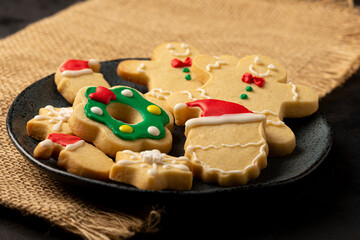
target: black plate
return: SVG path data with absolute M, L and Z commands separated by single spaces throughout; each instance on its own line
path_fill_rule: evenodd
M 7 118 L 7 127 L 8 133 L 15 146 L 30 162 L 53 177 L 67 183 L 78 186 L 85 187 L 96 188 L 100 190 L 140 194 L 144 193 L 176 195 L 203 195 L 209 193 L 226 192 L 230 192 L 274 186 L 295 181 L 305 176 L 315 169 L 323 160 L 331 148 L 332 138 L 332 133 L 329 125 L 324 115 L 318 112 L 309 117 L 298 119 L 285 119 L 285 123 L 294 131 L 297 141 L 297 146 L 293 153 L 285 157 L 268 159 L 268 167 L 262 171 L 260 176 L 256 179 L 243 186 L 224 188 L 215 185 L 205 184 L 198 179 L 194 179 L 192 191 L 153 191 L 137 189 L 129 185 L 112 182 L 103 182 L 74 175 L 69 173 L 58 167 L 54 159 L 46 160 L 35 159 L 32 154 L 34 149 L 39 142 L 26 134 L 26 123 L 35 116 L 40 108 L 49 105 L 60 107 L 72 106 L 58 93 L 54 80 L 54 75 L 50 75 L 38 81 L 31 85 L 19 94 L 10 107 Z M 116 72 L 117 64 L 125 59 L 102 62 L 101 71 L 111 86 L 120 85 L 126 85 L 137 89 L 143 93 L 147 92 L 147 88 L 142 86 L 125 81 L 117 76 Z M 169 154 L 175 156 L 182 156 L 184 152 L 183 147 L 185 140 L 184 131 L 184 127 L 175 126 L 173 134 L 173 149 Z

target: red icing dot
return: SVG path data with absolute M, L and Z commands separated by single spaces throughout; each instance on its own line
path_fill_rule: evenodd
M 81 60 L 71 59 L 67 61 L 60 67 L 60 71 L 63 72 L 68 70 L 73 71 L 77 71 L 90 68 L 89 67 L 88 62 L 90 61 L 86 60 Z
M 52 142 L 57 143 L 63 146 L 67 146 L 67 145 L 75 143 L 81 140 L 83 140 L 82 139 L 76 136 L 66 134 L 58 133 L 51 133 L 47 138 L 48 140 L 49 138 Z
M 107 105 L 108 105 L 111 100 L 116 100 L 116 96 L 112 91 L 107 88 L 100 86 L 96 88 L 96 92 L 94 93 L 89 94 L 89 98 L 96 101 L 101 102 Z
M 202 100 L 198 100 L 191 102 L 186 103 L 188 107 L 199 107 L 203 110 L 202 111 L 201 117 L 214 116 L 220 116 L 226 114 L 231 114 L 248 113 L 252 113 L 254 112 L 248 110 L 248 109 L 241 105 L 236 103 L 224 101 L 223 100 L 211 99 L 204 99 Z
M 263 87 L 265 80 L 266 79 L 254 76 L 253 75 L 249 73 L 245 73 L 242 77 L 242 81 L 249 84 L 251 83 L 255 83 L 257 86 L 262 87 Z
M 192 64 L 192 59 L 189 57 L 187 57 L 184 61 L 184 62 L 176 58 L 174 58 L 171 62 L 172 67 L 176 68 L 183 67 L 190 67 Z

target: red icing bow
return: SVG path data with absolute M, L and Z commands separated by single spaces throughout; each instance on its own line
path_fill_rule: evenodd
M 109 104 L 111 100 L 116 100 L 116 95 L 112 91 L 107 88 L 100 86 L 99 85 L 96 89 L 96 92 L 94 93 L 89 94 L 89 98 L 96 101 L 101 102 L 107 105 Z
M 245 73 L 242 77 L 242 81 L 246 83 L 255 83 L 257 86 L 262 87 L 263 87 L 265 80 L 266 79 L 258 77 L 251 75 L 253 74 L 248 73 Z
M 192 64 L 192 59 L 189 57 L 188 57 L 183 61 L 182 61 L 176 58 L 172 59 L 171 63 L 172 67 L 176 68 L 183 67 L 190 67 Z

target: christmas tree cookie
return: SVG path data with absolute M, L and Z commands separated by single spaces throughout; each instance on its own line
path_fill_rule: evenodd
M 194 176 L 199 178 L 206 183 L 215 183 L 223 187 L 245 185 L 249 180 L 259 176 L 261 169 L 265 168 L 267 164 L 268 147 L 264 133 L 265 115 L 259 114 L 255 114 L 244 107 L 235 103 L 212 99 L 206 99 L 185 103 L 180 103 L 175 106 L 175 118 L 185 122 L 185 133 L 186 137 L 185 148 L 185 156 L 191 160 L 191 167 Z
M 70 59 L 65 62 L 60 66 L 55 75 L 55 82 L 58 90 L 61 94 L 69 103 L 73 103 L 77 92 L 83 87 L 88 86 L 96 86 L 111 87 L 100 72 L 100 64 L 97 60 L 93 59 L 87 60 L 82 60 Z
M 237 103 L 242 105 L 254 112 L 266 115 L 266 126 L 265 131 L 270 150 L 270 154 L 274 156 L 283 156 L 291 153 L 296 145 L 295 136 L 289 127 L 283 122 L 283 118 L 296 118 L 308 116 L 318 110 L 318 97 L 315 91 L 305 86 L 297 85 L 287 81 L 285 68 L 278 62 L 268 57 L 255 55 L 245 57 L 241 59 L 233 56 L 221 56 L 217 58 L 207 55 L 200 55 L 193 58 L 192 71 L 198 80 L 205 84 L 201 87 L 204 92 L 192 91 L 180 91 L 175 93 L 167 99 L 169 106 L 173 107 L 178 103 L 184 103 L 198 99 L 218 99 Z M 183 120 L 176 118 L 176 124 L 183 124 Z

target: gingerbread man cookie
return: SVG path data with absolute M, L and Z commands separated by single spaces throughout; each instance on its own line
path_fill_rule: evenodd
M 143 98 L 142 94 L 136 90 L 125 86 L 116 86 L 109 89 L 100 86 L 98 87 L 85 87 L 80 90 L 77 95 L 73 105 L 74 110 L 69 120 L 70 127 L 76 135 L 89 142 L 92 142 L 98 148 L 110 156 L 115 157 L 117 151 L 126 150 L 130 150 L 138 152 L 149 149 L 158 149 L 162 152 L 166 153 L 170 151 L 172 143 L 172 137 L 171 132 L 173 125 L 173 118 L 165 110 Z
M 34 158 L 47 159 L 51 157 L 58 159 L 56 164 L 60 167 L 65 169 L 69 172 L 84 177 L 106 181 L 109 180 L 109 175 L 110 169 L 114 163 L 112 159 L 107 156 L 101 151 L 92 145 L 87 143 L 79 137 L 60 133 L 52 133 L 44 140 L 38 144 L 34 151 Z
M 170 42 L 161 44 L 154 50 L 150 61 L 146 60 L 129 60 L 123 61 L 118 65 L 117 72 L 120 77 L 126 80 L 148 86 L 149 92 L 144 95 L 149 100 L 163 107 L 166 107 L 166 100 L 173 92 L 183 90 L 197 89 L 203 84 L 196 79 L 190 68 L 192 61 L 195 56 L 200 54 L 199 50 L 185 43 Z
M 192 181 L 193 177 L 190 168 L 190 162 L 188 158 L 184 157 L 180 157 L 178 158 L 166 155 L 155 149 L 153 150 L 149 150 L 138 153 L 129 150 L 119 151 L 116 156 L 116 164 L 113 165 L 110 172 L 110 179 L 119 182 L 130 184 L 140 189 L 155 190 L 173 189 L 174 190 L 190 190 L 192 186 Z
M 259 114 L 255 114 L 244 107 L 235 103 L 212 99 L 206 99 L 185 103 L 180 103 L 175 106 L 175 117 L 185 121 L 185 134 L 187 138 L 185 144 L 185 156 L 191 160 L 191 166 L 194 176 L 200 178 L 206 183 L 217 183 L 218 185 L 226 187 L 246 184 L 249 180 L 259 176 L 261 170 L 266 167 L 267 163 L 268 146 L 266 140 L 264 131 L 265 115 Z
M 70 128 L 68 124 L 68 120 L 72 112 L 72 107 L 56 108 L 50 105 L 47 106 L 39 110 L 39 115 L 37 115 L 32 119 L 27 122 L 27 134 L 32 137 L 38 140 L 43 140 L 51 133 L 57 133 L 72 134 L 72 130 Z
M 87 60 L 80 60 L 70 59 L 62 64 L 57 71 L 55 75 L 55 82 L 58 90 L 62 95 L 69 103 L 73 103 L 77 92 L 83 87 L 88 86 L 97 86 L 110 87 L 110 86 L 101 73 L 99 73 L 100 69 L 100 64 L 97 60 L 93 59 Z
M 192 71 L 200 81 L 205 83 L 202 87 L 204 92 L 201 94 L 196 91 L 181 91 L 173 94 L 168 100 L 168 105 L 173 107 L 178 103 L 192 101 L 198 99 L 211 98 L 234 102 L 242 105 L 254 112 L 264 114 L 267 118 L 265 131 L 270 150 L 270 154 L 274 156 L 283 156 L 291 153 L 295 147 L 295 136 L 289 127 L 283 122 L 283 118 L 295 118 L 308 116 L 318 110 L 318 96 L 315 91 L 307 87 L 294 84 L 290 82 L 286 82 L 286 70 L 280 63 L 268 57 L 255 55 L 245 57 L 241 59 L 231 56 L 221 56 L 218 59 L 208 55 L 200 55 L 194 58 L 192 66 Z M 183 122 L 176 120 L 176 123 L 181 125 Z

